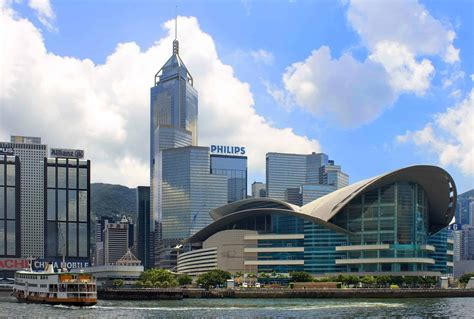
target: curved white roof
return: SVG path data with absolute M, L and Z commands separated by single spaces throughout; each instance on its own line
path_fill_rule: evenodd
M 447 226 L 454 217 L 456 200 L 456 187 L 452 178 L 447 172 L 439 167 L 424 165 L 417 165 L 404 168 L 388 173 L 380 175 L 355 183 L 331 193 L 301 207 L 301 212 L 328 222 L 333 217 L 346 205 L 357 196 L 363 192 L 398 181 L 406 181 L 415 182 L 421 185 L 424 189 L 427 195 L 429 204 L 429 211 L 430 233 L 434 233 Z
M 417 165 L 408 167 L 360 181 L 326 195 L 301 207 L 279 200 L 268 198 L 252 198 L 233 202 L 215 209 L 209 213 L 215 221 L 185 241 L 192 242 L 199 240 L 203 240 L 227 224 L 255 214 L 264 214 L 270 211 L 277 213 L 284 213 L 307 219 L 340 232 L 349 232 L 328 221 L 334 216 L 355 197 L 366 191 L 399 181 L 406 181 L 418 183 L 423 187 L 427 196 L 429 205 L 429 232 L 433 234 L 448 226 L 454 216 L 456 201 L 456 187 L 452 178 L 446 171 L 439 167 L 426 165 Z

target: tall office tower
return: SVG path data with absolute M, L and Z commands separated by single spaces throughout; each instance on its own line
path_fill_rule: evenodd
M 153 220 L 151 215 L 150 202 L 150 187 L 146 186 L 138 186 L 137 189 L 137 258 L 142 261 L 142 265 L 147 269 L 152 268 L 154 263 L 151 259 L 151 252 L 150 247 L 152 243 L 152 226 Z
M 198 94 L 193 85 L 193 78 L 181 59 L 179 53 L 179 43 L 175 33 L 175 38 L 173 45 L 172 55 L 160 70 L 156 73 L 155 78 L 154 85 L 151 89 L 150 102 L 150 169 L 151 201 L 151 210 L 154 218 L 161 221 L 161 202 L 162 194 L 161 190 L 162 180 L 162 158 L 161 151 L 164 149 L 196 145 L 198 140 L 197 134 L 198 118 Z
M 20 257 L 21 247 L 20 220 L 20 167 L 19 158 L 11 155 L 13 150 L 0 147 L 0 257 Z
M 314 200 L 321 197 L 326 195 L 338 189 L 339 188 L 335 185 L 315 184 L 303 184 L 300 189 L 301 199 L 301 205 L 305 205 Z
M 181 240 L 189 237 L 212 222 L 209 212 L 214 209 L 227 203 L 228 195 L 227 187 L 228 183 L 228 176 L 210 174 L 210 156 L 208 147 L 188 146 L 190 147 L 172 148 L 163 150 L 163 184 L 162 189 L 163 193 L 162 214 L 162 240 L 157 250 L 159 266 L 165 268 L 173 268 L 176 261 L 172 249 Z
M 46 259 L 59 259 L 63 256 L 70 260 L 89 262 L 91 245 L 90 240 L 91 231 L 90 192 L 90 160 L 83 160 L 83 150 L 51 149 L 51 158 L 44 158 L 44 174 L 45 178 L 44 187 L 44 207 L 45 239 L 43 244 Z
M 341 171 L 341 165 L 334 165 L 334 161 L 329 161 L 326 165 L 319 167 L 319 184 L 330 185 L 334 185 L 338 189 L 349 185 L 349 176 L 345 173 Z
M 247 156 L 230 155 L 210 154 L 210 168 L 211 174 L 227 176 L 228 192 L 228 203 L 247 198 Z
M 458 261 L 461 260 L 462 253 L 463 249 L 462 236 L 462 231 L 458 230 L 454 230 L 456 231 L 453 231 L 454 251 L 454 261 Z
M 348 185 L 348 175 L 342 172 L 340 165 L 334 165 L 334 161 L 328 159 L 327 155 L 323 153 L 301 154 L 273 153 L 267 153 L 266 158 L 266 189 L 268 197 L 285 201 L 298 205 L 303 205 L 335 190 Z
M 252 197 L 257 198 L 267 197 L 266 196 L 266 184 L 259 182 L 254 181 L 256 182 L 252 183 Z
M 47 145 L 41 144 L 41 138 L 37 137 L 11 136 L 11 143 L 0 143 L 1 147 L 13 150 L 13 154 L 19 158 L 21 175 L 20 180 L 21 188 L 20 195 L 21 199 L 20 208 L 21 257 L 44 257 L 44 251 L 44 165 L 43 161 L 46 156 Z
M 113 264 L 119 260 L 123 256 L 127 253 L 128 249 L 129 239 L 129 233 L 128 229 L 129 223 L 128 219 L 124 216 L 119 222 L 115 223 L 108 223 L 104 230 L 104 264 L 106 265 Z
M 99 216 L 101 217 L 96 217 L 95 234 L 95 241 L 96 243 L 101 242 L 103 242 L 103 231 L 108 223 L 113 223 L 114 221 L 115 220 L 111 217 L 107 216 Z

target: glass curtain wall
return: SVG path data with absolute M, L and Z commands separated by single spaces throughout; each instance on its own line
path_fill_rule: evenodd
M 46 174 L 47 178 L 46 183 L 46 216 L 45 247 L 46 257 L 70 257 L 89 258 L 89 222 L 90 217 L 89 208 L 89 172 L 90 162 L 85 160 L 56 158 L 50 158 L 46 160 Z
M 0 155 L 0 256 L 9 257 L 19 257 L 20 253 L 20 215 L 19 211 L 20 181 L 20 167 L 18 159 L 13 156 Z

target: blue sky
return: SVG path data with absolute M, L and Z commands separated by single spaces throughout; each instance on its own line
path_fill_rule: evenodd
M 179 14 L 183 21 L 183 30 L 178 27 L 183 59 L 200 85 L 200 129 L 203 143 L 235 143 L 256 151 L 249 153 L 249 180 L 265 180 L 261 157 L 268 151 L 311 152 L 314 147 L 326 153 L 348 173 L 352 182 L 411 164 L 431 164 L 443 166 L 454 178 L 461 193 L 474 187 L 474 135 L 472 86 L 474 69 L 474 1 L 387 1 L 380 5 L 381 1 L 247 1 L 179 1 Z M 152 76 L 164 62 L 171 49 L 170 31 L 164 24 L 174 18 L 176 1 L 62 1 L 42 2 L 36 7 L 25 1 L 4 5 L 3 14 L 8 15 L 27 51 L 37 39 L 33 31 L 20 27 L 29 23 L 41 34 L 46 53 L 58 60 L 40 76 L 46 84 L 54 81 L 43 77 L 45 72 L 55 73 L 54 66 L 63 65 L 62 69 L 71 66 L 71 72 L 64 75 L 73 81 L 54 96 L 53 89 L 38 90 L 37 100 L 25 98 L 3 89 L 0 140 L 8 139 L 9 134 L 41 135 L 50 144 L 85 148 L 97 163 L 95 181 L 127 184 L 132 187 L 147 181 L 147 130 L 138 128 L 135 137 L 130 131 L 136 126 L 146 126 L 148 92 L 153 80 Z M 19 125 L 34 122 L 27 109 L 11 105 L 27 105 L 35 112 L 53 112 L 79 100 L 79 106 L 70 114 L 79 114 L 83 108 L 93 112 L 97 106 L 104 113 L 96 123 L 108 123 L 108 114 L 112 116 L 111 124 L 124 130 L 119 136 L 106 130 L 88 134 L 82 142 L 73 129 L 69 132 L 66 118 L 58 117 L 56 123 L 61 129 L 61 138 L 49 131 L 51 126 Z M 113 69 L 111 58 L 126 50 L 119 43 L 136 43 L 135 51 L 130 46 L 130 58 L 143 59 L 142 65 L 151 65 L 148 72 L 137 71 L 138 67 L 125 59 L 122 70 Z M 236 104 L 220 100 L 213 105 L 213 92 L 202 92 L 214 88 L 206 78 L 224 74 L 229 81 L 220 84 L 219 89 L 225 92 L 228 84 L 229 96 Z M 129 94 L 114 95 L 114 80 L 128 77 L 142 83 L 143 92 L 134 87 Z M 260 131 L 254 126 L 239 131 L 230 125 L 240 126 L 252 110 L 264 119 L 265 130 Z M 273 133 L 282 143 L 274 146 L 267 141 L 253 144 L 257 135 Z M 235 108 L 226 119 L 224 113 L 214 118 L 206 115 L 219 106 Z M 101 90 L 85 100 L 86 91 L 68 96 L 68 91 L 100 86 Z M 39 63 L 38 69 L 46 64 L 22 53 L 12 63 Z M 209 65 L 219 64 L 214 74 L 201 65 L 195 54 L 202 54 Z M 135 166 L 140 177 L 123 178 Z M 198 30 L 198 38 L 186 40 L 190 30 Z M 117 81 L 121 91 L 127 90 L 128 81 Z M 404 12 L 418 12 L 417 17 L 408 17 Z M 1 56 L 7 64 L 13 53 Z M 13 75 L 22 76 L 18 68 L 12 68 Z M 132 110 L 144 114 L 136 117 L 128 113 Z M 234 132 L 221 137 L 222 129 Z M 12 43 L 7 50 L 20 50 Z M 242 105 L 248 107 L 240 113 L 236 110 Z M 282 133 L 285 128 L 292 128 L 291 134 Z M 196 17 L 197 25 L 192 21 L 188 17 Z M 121 104 L 124 99 L 131 99 L 127 104 Z M 51 109 L 44 105 L 57 105 Z M 129 145 L 142 144 L 141 148 Z M 75 71 L 84 75 L 79 78 Z

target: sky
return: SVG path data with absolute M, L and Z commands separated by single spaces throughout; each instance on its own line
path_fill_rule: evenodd
M 9 135 L 39 136 L 51 147 L 84 149 L 86 157 L 92 160 L 92 181 L 133 186 L 149 184 L 149 93 L 155 74 L 171 55 L 176 6 L 178 2 L 178 37 L 181 57 L 192 75 L 199 94 L 199 145 L 207 146 L 212 144 L 246 146 L 249 165 L 249 182 L 265 180 L 265 153 L 270 152 L 305 153 L 324 152 L 349 174 L 351 183 L 409 165 L 424 164 L 441 166 L 453 176 L 460 194 L 474 187 L 474 2 L 469 0 L 443 1 L 388 0 L 352 1 L 251 1 L 143 1 L 95 1 L 0 0 L 0 141 L 9 141 Z

